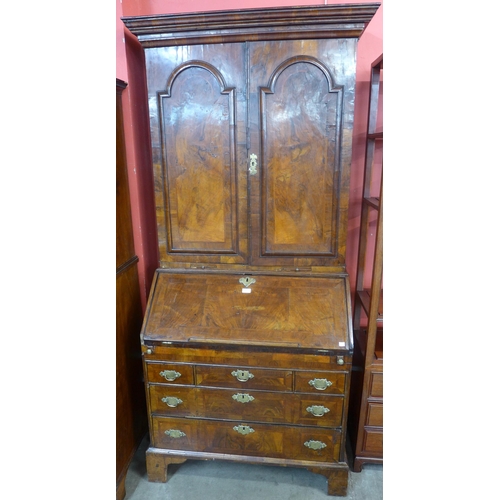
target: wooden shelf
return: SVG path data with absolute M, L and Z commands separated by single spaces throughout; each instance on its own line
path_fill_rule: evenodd
M 380 206 L 380 198 L 376 197 L 367 197 L 363 198 L 363 201 L 373 208 L 379 210 Z
M 368 290 L 357 291 L 357 295 L 366 314 L 369 315 L 369 309 L 371 296 L 371 292 L 372 291 Z M 383 320 L 383 290 L 381 290 L 379 304 L 377 320 L 377 323 L 381 323 Z
M 362 357 L 365 358 L 366 354 L 367 333 L 365 328 L 358 330 L 354 331 L 355 346 L 359 351 Z M 383 361 L 383 331 L 382 327 L 377 329 L 375 344 L 374 355 L 374 361 L 379 362 Z

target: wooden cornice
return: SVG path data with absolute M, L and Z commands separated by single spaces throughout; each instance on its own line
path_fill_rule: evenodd
M 380 3 L 290 7 L 278 7 L 263 9 L 254 9 L 219 11 L 127 17 L 121 18 L 125 25 L 139 40 L 144 47 L 152 47 L 201 43 L 215 43 L 285 39 L 328 38 L 358 38 L 379 7 Z

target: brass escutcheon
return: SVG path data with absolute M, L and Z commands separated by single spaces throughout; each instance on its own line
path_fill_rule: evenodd
M 256 280 L 254 278 L 246 276 L 239 279 L 239 282 L 245 286 L 246 287 L 247 287 L 256 282 Z
M 176 407 L 184 401 L 180 399 L 175 397 L 168 397 L 168 396 L 161 399 L 167 406 L 172 407 Z
M 330 411 L 329 409 L 323 406 L 319 405 L 313 405 L 306 408 L 306 411 L 310 413 L 315 416 L 319 417 L 323 416 Z
M 255 398 L 249 394 L 237 393 L 232 396 L 232 400 L 233 399 L 238 402 L 243 403 L 254 401 Z
M 250 379 L 254 378 L 253 374 L 246 370 L 235 370 L 230 373 L 235 377 L 236 377 L 238 381 L 245 382 L 249 380 Z
M 324 448 L 328 445 L 320 441 L 310 440 L 306 442 L 303 445 L 311 449 L 315 450 L 319 450 Z
M 255 432 L 254 429 L 249 426 L 245 425 L 240 425 L 232 427 L 234 430 L 243 435 L 246 435 Z
M 180 373 L 174 370 L 165 370 L 161 372 L 160 371 L 160 376 L 164 377 L 167 381 L 173 381 L 180 377 L 181 375 Z
M 250 160 L 249 171 L 250 175 L 256 175 L 257 173 L 257 155 L 252 153 L 251 155 L 250 153 Z
M 331 382 L 326 379 L 318 379 L 314 379 L 309 381 L 309 385 L 313 386 L 315 389 L 320 390 L 325 390 L 332 385 L 332 382 Z
M 165 433 L 168 436 L 174 438 L 178 438 L 186 436 L 186 434 L 180 430 L 170 429 L 171 430 L 166 430 Z

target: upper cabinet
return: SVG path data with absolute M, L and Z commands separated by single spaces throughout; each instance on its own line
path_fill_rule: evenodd
M 345 254 L 355 86 L 355 58 L 357 39 L 379 4 L 257 10 L 197 15 L 157 16 L 148 23 L 147 18 L 125 18 L 124 22 L 145 47 L 155 185 L 156 209 L 161 267 L 208 267 L 224 269 L 285 269 L 338 271 L 345 269 Z

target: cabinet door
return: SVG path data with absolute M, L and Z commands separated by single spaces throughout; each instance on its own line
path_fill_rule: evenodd
M 251 264 L 304 266 L 325 265 L 335 266 L 344 264 L 347 220 L 348 187 L 354 99 L 355 39 L 339 40 L 319 40 L 256 42 L 249 45 L 249 112 L 250 138 L 249 153 L 257 155 L 257 168 L 250 174 L 251 210 Z
M 148 86 L 155 183 L 155 195 L 160 256 L 161 265 L 175 262 L 239 264 L 247 261 L 247 230 L 246 115 L 246 91 L 245 44 L 221 44 L 152 48 L 147 50 Z

